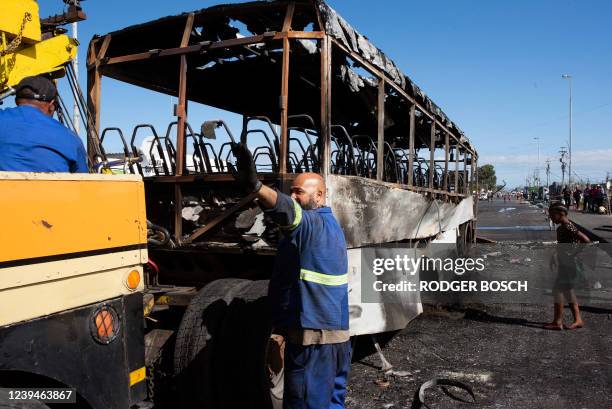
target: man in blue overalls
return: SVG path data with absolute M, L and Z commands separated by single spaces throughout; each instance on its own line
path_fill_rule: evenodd
M 269 297 L 275 329 L 286 332 L 283 409 L 344 409 L 347 377 L 350 368 L 351 348 L 349 337 L 347 253 L 344 235 L 330 208 L 325 205 L 326 189 L 323 177 L 314 173 L 299 174 L 293 182 L 289 196 L 265 186 L 258 180 L 256 168 L 250 151 L 243 145 L 234 145 L 233 150 L 238 169 L 236 179 L 247 192 L 255 192 L 260 204 L 282 229 L 283 236 L 279 243 L 275 264 L 269 288 Z
M 0 171 L 51 172 L 69 172 L 88 173 L 88 169 L 85 149 L 81 140 L 78 136 L 53 118 L 56 108 L 58 94 L 55 86 L 51 80 L 41 76 L 25 77 L 17 86 L 15 101 L 18 107 L 0 110 Z

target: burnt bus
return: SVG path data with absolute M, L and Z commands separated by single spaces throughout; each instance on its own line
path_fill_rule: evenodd
M 461 251 L 473 242 L 477 209 L 470 191 L 477 190 L 477 152 L 460 129 L 394 62 L 321 0 L 302 1 L 263 1 L 216 6 L 144 23 L 92 38 L 88 51 L 87 109 L 82 109 L 88 124 L 88 154 L 97 171 L 124 173 L 143 179 L 147 222 L 148 258 L 143 271 L 143 328 L 126 336 L 144 337 L 148 405 L 193 408 L 276 408 L 282 406 L 284 337 L 270 325 L 266 295 L 279 232 L 263 215 L 254 198 L 237 190 L 231 171 L 231 142 L 245 142 L 253 152 L 262 182 L 285 191 L 299 172 L 319 172 L 328 183 L 328 201 L 344 231 L 348 243 L 351 334 L 369 349 L 374 334 L 383 342 L 423 311 L 418 293 L 404 296 L 399 303 L 362 302 L 362 256 L 368 249 L 388 245 L 426 247 L 436 243 L 450 243 Z M 154 118 L 145 118 L 131 130 L 101 123 L 104 77 L 175 97 L 175 121 L 161 127 Z M 199 105 L 220 109 L 240 120 L 187 116 Z

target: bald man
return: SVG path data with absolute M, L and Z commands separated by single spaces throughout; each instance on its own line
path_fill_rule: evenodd
M 325 205 L 326 195 L 325 181 L 320 175 L 313 173 L 299 174 L 292 183 L 290 196 L 265 186 L 258 180 L 256 168 L 250 151 L 242 144 L 233 146 L 232 150 L 237 160 L 238 171 L 234 177 L 247 192 L 255 192 L 259 203 L 280 227 L 283 234 L 279 243 L 273 273 L 270 281 L 269 294 L 273 324 L 276 332 L 286 334 L 283 409 L 340 409 L 345 407 L 346 383 L 350 367 L 351 347 L 349 337 L 347 253 L 344 235 L 330 208 Z

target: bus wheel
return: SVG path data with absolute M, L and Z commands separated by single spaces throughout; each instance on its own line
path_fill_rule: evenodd
M 282 336 L 273 334 L 267 297 L 268 281 L 252 281 L 250 285 L 241 288 L 229 306 L 222 330 L 222 345 L 219 352 L 223 361 L 217 372 L 220 376 L 216 380 L 215 388 L 220 391 L 219 408 L 263 409 L 282 408 L 283 383 L 284 379 L 283 374 L 284 340 Z
M 213 372 L 213 363 L 218 358 L 218 350 L 221 343 L 221 330 L 224 318 L 227 312 L 228 306 L 236 291 L 243 286 L 248 285 L 251 281 L 236 279 L 221 279 L 204 286 L 191 301 L 183 316 L 177 335 L 174 354 L 174 371 L 178 398 L 177 406 L 181 408 L 214 408 L 215 396 L 216 392 L 213 387 L 213 378 L 218 375 Z
M 273 409 L 282 407 L 282 352 L 284 348 L 284 339 L 272 335 L 267 298 L 268 281 L 253 281 L 234 279 L 217 280 L 204 287 L 192 301 L 185 313 L 178 332 L 175 353 L 175 371 L 181 406 L 185 408 L 227 409 L 232 408 Z

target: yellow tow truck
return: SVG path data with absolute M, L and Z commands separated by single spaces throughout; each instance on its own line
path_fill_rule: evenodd
M 47 404 L 72 402 L 69 407 L 108 409 L 113 408 L 129 408 L 146 397 L 143 321 L 143 264 L 147 262 L 147 225 L 142 177 L 132 175 L 72 174 L 0 172 L 0 408 L 48 408 Z M 45 74 L 53 78 L 62 77 L 76 55 L 78 42 L 66 34 L 61 25 L 86 18 L 76 2 L 71 2 L 66 13 L 43 20 L 39 19 L 38 2 L 31 0 L 2 0 L 0 7 L 0 95 L 7 97 L 23 77 Z

